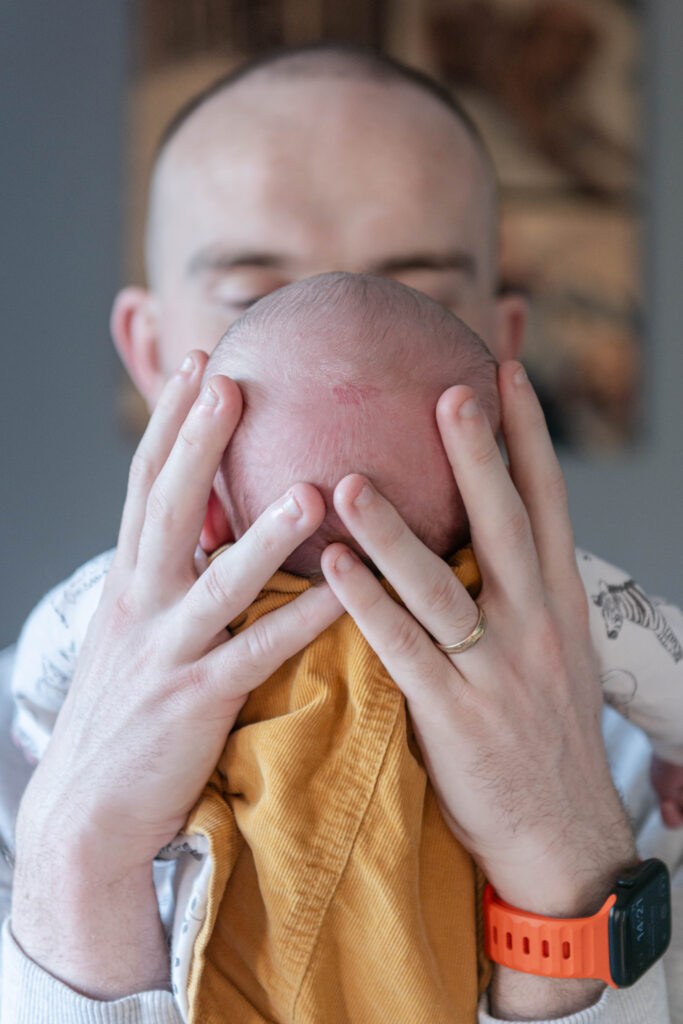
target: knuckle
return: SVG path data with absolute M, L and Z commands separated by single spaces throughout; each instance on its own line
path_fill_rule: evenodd
M 500 454 L 496 444 L 487 444 L 479 447 L 473 454 L 473 460 L 478 467 L 485 470 L 490 468 L 500 460 Z
M 127 591 L 123 591 L 116 596 L 113 605 L 114 615 L 120 619 L 123 620 L 133 616 L 134 612 L 132 607 L 133 603 Z
M 178 442 L 181 448 L 190 453 L 199 447 L 198 439 L 190 428 L 187 421 L 181 428 L 178 434 Z
M 226 581 L 222 579 L 218 571 L 212 570 L 211 566 L 203 576 L 204 585 L 208 596 L 217 606 L 223 607 L 231 604 L 234 597 L 232 590 Z
M 138 450 L 134 454 L 131 463 L 128 476 L 128 490 L 132 492 L 147 491 L 153 484 L 155 477 L 154 467 L 151 462 L 143 453 Z
M 259 620 L 250 627 L 245 633 L 245 638 L 249 659 L 252 663 L 259 664 L 269 659 L 272 652 L 271 636 L 266 624 Z
M 124 589 L 113 597 L 108 612 L 108 626 L 114 636 L 122 637 L 128 634 L 137 624 L 142 614 L 142 610 L 131 589 Z
M 154 487 L 147 498 L 146 515 L 147 519 L 153 523 L 158 524 L 172 524 L 175 518 L 173 505 L 169 500 L 166 494 L 158 487 Z
M 381 616 L 382 612 L 387 596 L 382 590 L 373 588 L 371 591 L 363 595 L 360 604 L 359 610 L 366 621 L 372 621 L 375 615 Z
M 452 635 L 444 642 L 451 643 L 462 641 L 471 634 L 477 625 L 479 620 L 479 616 L 476 607 L 469 609 L 466 613 L 462 613 L 456 616 L 452 616 L 449 626 Z
M 548 611 L 544 609 L 538 616 L 535 626 L 532 632 L 536 637 L 534 647 L 543 654 L 544 659 L 553 666 L 558 667 L 564 664 L 564 656 L 562 639 L 556 624 Z
M 207 675 L 203 665 L 199 660 L 187 666 L 186 673 L 183 679 L 183 686 L 195 693 L 201 693 L 206 690 L 207 682 Z
M 396 514 L 387 517 L 387 521 L 382 524 L 380 540 L 382 547 L 386 550 L 391 550 L 401 545 L 405 538 L 407 528 L 400 516 Z
M 506 517 L 503 529 L 506 542 L 515 545 L 527 541 L 530 535 L 530 524 L 528 514 L 524 508 L 521 506 Z
M 436 572 L 429 584 L 426 593 L 426 599 L 432 611 L 437 614 L 446 613 L 453 615 L 456 602 L 456 590 L 452 573 L 448 572 Z
M 422 647 L 420 630 L 415 622 L 406 616 L 400 618 L 396 625 L 393 640 L 393 646 L 395 654 L 401 659 L 411 661 L 416 659 L 419 655 Z
M 302 601 L 299 597 L 290 603 L 290 612 L 294 618 L 294 629 L 299 632 L 308 632 L 314 620 L 314 605 L 309 601 Z
M 271 554 L 275 547 L 275 539 L 267 522 L 261 518 L 254 523 L 249 531 L 251 536 L 250 539 L 256 554 L 266 556 Z

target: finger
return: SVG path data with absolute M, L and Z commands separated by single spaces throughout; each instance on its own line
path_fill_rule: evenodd
M 149 494 L 139 547 L 138 562 L 138 592 L 145 600 L 162 593 L 172 594 L 178 585 L 186 585 L 205 514 L 211 486 L 225 449 L 241 415 L 242 399 L 238 386 L 227 377 L 219 375 L 211 378 L 205 385 L 181 427 L 170 453 Z
M 219 699 L 240 700 L 277 670 L 283 663 L 310 643 L 343 613 L 343 608 L 327 584 L 319 584 L 311 588 L 281 608 L 265 615 L 252 625 L 208 654 L 200 664 L 201 676 Z
M 175 633 L 179 648 L 185 657 L 196 657 L 206 649 L 206 644 L 225 628 L 227 624 L 251 604 L 265 584 L 283 563 L 289 554 L 317 529 L 325 515 L 325 502 L 313 485 L 300 483 L 293 486 L 283 498 L 269 506 L 243 536 L 227 550 L 216 558 L 189 591 L 177 608 L 177 627 Z
M 353 619 L 392 677 L 409 701 L 424 704 L 440 696 L 447 680 L 455 695 L 458 687 L 465 684 L 446 656 L 440 652 L 416 620 L 393 600 L 370 571 L 350 549 L 342 544 L 332 544 L 323 552 L 321 564 L 324 575 L 332 590 Z
M 335 509 L 346 526 L 383 575 L 389 581 L 412 614 L 439 642 L 450 643 L 466 637 L 475 627 L 479 613 L 476 605 L 450 567 L 415 536 L 389 501 L 378 492 L 366 477 L 354 473 L 340 481 L 334 492 Z
M 576 588 L 581 587 L 576 566 L 574 540 L 569 515 L 565 481 L 550 439 L 540 404 L 521 364 L 510 362 L 501 365 L 499 375 L 503 431 L 509 458 L 512 478 L 528 513 L 543 579 L 553 590 L 566 590 L 568 583 Z
M 188 354 L 179 370 L 166 383 L 133 458 L 129 474 L 127 491 L 117 543 L 116 561 L 118 566 L 132 568 L 136 563 L 139 541 L 145 516 L 146 503 L 151 489 L 170 452 L 179 430 L 198 392 L 202 375 L 208 356 L 202 351 L 194 351 Z
M 538 593 L 540 574 L 528 515 L 504 463 L 489 423 L 472 389 L 464 386 L 456 386 L 447 390 L 439 399 L 436 412 L 441 437 L 468 515 L 472 540 L 485 586 L 495 584 L 513 600 L 525 602 Z

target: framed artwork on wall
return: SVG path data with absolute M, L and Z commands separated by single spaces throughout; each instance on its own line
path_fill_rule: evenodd
M 142 281 L 142 229 L 146 187 L 156 141 L 166 121 L 187 98 L 244 59 L 278 46 L 326 39 L 367 44 L 436 76 L 452 89 L 479 126 L 499 172 L 501 200 L 501 289 L 515 289 L 528 297 L 530 313 L 524 360 L 543 400 L 555 440 L 583 452 L 617 450 L 638 441 L 643 421 L 639 193 L 639 134 L 641 30 L 637 0 L 348 0 L 342 5 L 336 0 L 138 0 L 135 20 L 134 73 L 131 85 L 127 277 Z M 129 387 L 122 388 L 123 421 L 136 432 L 145 418 Z

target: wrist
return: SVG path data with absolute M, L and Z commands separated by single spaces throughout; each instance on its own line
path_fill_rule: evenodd
M 143 880 L 150 874 L 153 861 L 160 845 L 151 854 L 140 854 L 136 837 L 124 836 L 104 810 L 85 806 L 73 793 L 44 783 L 45 757 L 31 779 L 20 804 L 15 827 L 16 869 L 19 873 L 23 863 L 31 865 L 31 871 L 39 864 L 41 877 L 52 873 L 65 880 L 73 879 L 74 886 L 87 885 L 89 881 L 104 885 L 115 884 L 119 879 L 136 877 Z M 96 815 L 106 823 L 106 829 L 97 825 Z
M 484 866 L 485 874 L 500 899 L 509 904 L 532 913 L 550 917 L 584 917 L 597 913 L 612 890 L 619 874 L 639 862 L 634 837 L 625 821 L 607 835 L 591 842 L 558 844 L 556 848 L 549 848 L 536 856 L 528 851 L 502 862 Z
M 573 871 L 570 876 L 562 862 L 549 862 L 537 866 L 538 872 L 519 872 L 515 877 L 502 878 L 501 893 L 496 887 L 496 895 L 506 903 L 529 913 L 555 918 L 571 918 L 588 916 L 597 912 L 604 903 L 616 879 L 621 864 L 619 859 L 611 864 L 596 865 L 596 873 L 577 877 Z M 491 1012 L 494 1016 L 511 1020 L 544 1020 L 551 1017 L 569 1016 L 597 1003 L 606 987 L 603 981 L 592 979 L 568 979 L 528 974 L 494 962 L 489 995 Z M 630 863 L 629 855 L 625 852 L 624 857 Z
M 494 976 L 490 995 L 499 1016 L 519 1014 L 526 1020 L 538 1011 L 545 1018 L 550 1011 L 567 1014 L 597 1001 L 604 982 L 615 988 L 629 987 L 638 981 L 667 950 L 671 934 L 670 878 L 665 863 L 656 859 L 648 859 L 617 874 L 613 881 L 610 894 L 597 912 L 574 919 L 537 915 L 502 903 L 488 885 L 484 897 L 484 923 L 486 951 L 494 962 Z
M 110 862 L 93 860 L 87 844 L 81 845 L 63 836 L 58 840 L 41 833 L 39 843 L 18 835 L 11 915 L 11 926 L 14 937 L 24 953 L 44 969 L 80 993 L 94 999 L 113 999 L 154 988 L 167 988 L 169 983 L 168 952 L 158 910 L 151 865 L 131 870 L 119 867 L 114 871 Z

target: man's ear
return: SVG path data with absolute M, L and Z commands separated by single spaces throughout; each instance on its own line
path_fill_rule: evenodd
M 206 553 L 210 554 L 221 546 L 234 540 L 233 532 L 226 515 L 223 505 L 217 496 L 213 486 L 210 493 L 204 524 L 200 537 L 200 545 Z
M 518 358 L 522 349 L 527 319 L 527 302 L 523 295 L 511 292 L 498 298 L 496 305 L 497 329 L 496 346 L 493 353 L 499 362 Z
M 155 298 L 150 292 L 140 287 L 126 287 L 116 295 L 110 318 L 110 331 L 118 353 L 134 383 L 146 401 L 150 411 L 154 408 L 165 382 L 160 366 L 158 344 L 158 318 Z

